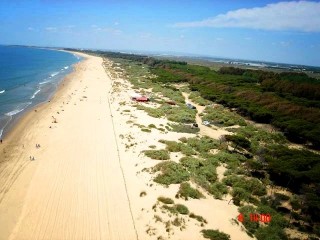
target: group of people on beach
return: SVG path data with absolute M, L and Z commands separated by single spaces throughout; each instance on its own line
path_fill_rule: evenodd
M 29 159 L 31 160 L 35 160 L 35 157 L 34 156 L 30 156 Z M 36 147 L 37 149 L 41 147 L 41 145 L 40 144 L 36 144 Z

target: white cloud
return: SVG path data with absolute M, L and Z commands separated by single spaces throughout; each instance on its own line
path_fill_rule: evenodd
M 228 27 L 243 28 L 269 30 L 289 30 L 307 32 L 320 32 L 320 2 L 304 1 L 292 1 L 290 2 L 281 2 L 267 5 L 263 7 L 249 8 L 251 9 L 245 8 L 227 12 L 205 20 L 190 22 L 183 22 L 174 24 L 173 26 L 178 27 Z
M 115 27 L 116 26 L 119 25 L 119 22 L 114 22 Z
M 27 30 L 30 31 L 34 31 L 36 30 L 32 27 L 28 27 Z
M 223 41 L 224 39 L 225 38 L 218 37 L 214 39 L 217 41 Z
M 123 31 L 119 29 L 110 27 L 100 27 L 96 25 L 91 25 L 91 28 L 96 32 L 107 32 L 113 35 L 119 35 L 123 33 Z
M 56 27 L 46 27 L 45 29 L 46 31 L 50 31 L 54 32 L 58 30 L 57 29 Z

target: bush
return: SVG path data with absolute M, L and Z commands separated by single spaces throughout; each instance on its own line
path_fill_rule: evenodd
M 189 173 L 179 164 L 175 162 L 171 161 L 167 161 L 156 165 L 153 169 L 155 171 L 161 171 L 161 173 L 154 178 L 154 181 L 161 184 L 167 185 L 181 183 L 190 179 Z
M 243 222 L 242 222 L 246 229 L 249 235 L 253 235 L 255 232 L 259 227 L 259 222 L 255 222 L 250 220 L 250 214 L 254 214 L 258 212 L 257 211 L 253 206 L 251 206 L 247 205 L 249 206 L 244 206 L 239 208 L 239 213 L 243 214 L 244 218 Z
M 199 132 L 200 130 L 199 128 L 193 127 L 189 125 L 179 124 L 167 124 L 170 126 L 169 130 L 174 132 L 185 133 L 195 134 Z
M 181 150 L 182 144 L 177 142 L 173 141 L 160 140 L 159 142 L 161 142 L 167 145 L 166 148 L 169 152 L 180 152 Z
M 196 189 L 192 188 L 189 183 L 181 183 L 180 186 L 179 190 L 177 194 L 178 197 L 181 197 L 185 199 L 186 201 L 189 197 L 195 199 L 199 199 L 204 197 L 202 193 Z
M 234 149 L 235 148 L 239 147 L 238 146 L 245 149 L 250 149 L 251 145 L 251 142 L 249 140 L 242 136 L 236 135 L 225 135 L 225 137 L 226 141 L 230 141 L 234 143 L 235 145 Z
M 141 131 L 145 132 L 149 132 L 150 134 L 151 130 L 146 128 L 142 128 Z
M 192 138 L 188 138 L 186 144 L 194 149 L 200 153 L 207 153 L 212 149 L 214 149 L 218 147 L 219 146 L 219 142 L 216 140 L 206 136 L 204 137 L 198 138 L 196 137 Z
M 230 235 L 227 234 L 219 231 L 220 230 L 213 230 L 209 229 L 207 230 L 205 229 L 201 231 L 202 233 L 204 238 L 207 238 L 211 240 L 231 240 Z
M 201 216 L 197 215 L 193 213 L 190 213 L 189 216 L 191 218 L 193 218 L 200 222 L 204 223 L 208 223 L 206 222 L 208 221 Z
M 158 201 L 159 201 L 165 204 L 173 204 L 174 202 L 171 198 L 161 197 L 163 196 L 159 197 L 158 196 Z
M 180 204 L 176 204 L 175 207 L 178 212 L 179 213 L 185 215 L 189 214 L 189 212 L 188 208 L 184 205 Z
M 272 239 L 273 240 L 284 240 L 288 239 L 284 231 L 281 227 L 271 226 L 265 226 L 267 227 L 262 227 L 258 228 L 255 234 L 255 236 L 257 239 L 258 240 Z
M 149 157 L 153 159 L 160 160 L 166 160 L 170 159 L 170 156 L 168 151 L 166 150 L 145 150 L 144 153 L 147 157 Z
M 209 193 L 213 195 L 216 199 L 221 199 L 223 195 L 227 194 L 228 193 L 228 189 L 226 185 L 222 183 L 218 182 L 214 182 L 216 183 L 211 184 L 209 188 Z
M 191 156 L 196 154 L 196 153 L 191 147 L 184 144 L 182 144 L 181 147 L 181 152 L 187 156 Z

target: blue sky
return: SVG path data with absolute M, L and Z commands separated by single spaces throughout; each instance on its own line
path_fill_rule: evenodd
M 320 67 L 320 1 L 252 1 L 246 0 L 242 1 L 230 0 L 220 1 L 212 0 L 188 1 L 164 0 L 160 1 L 92 0 L 79 0 L 75 1 L 67 0 L 43 0 L 39 1 L 7 0 L 0 0 L 0 44 L 16 44 L 71 47 L 123 50 L 187 53 L 221 57 L 225 57 L 312 65 Z

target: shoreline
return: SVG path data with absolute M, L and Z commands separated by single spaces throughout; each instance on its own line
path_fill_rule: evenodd
M 39 100 L 32 104 L 29 104 L 32 106 L 28 106 L 20 112 L 14 115 L 10 116 L 11 118 L 2 128 L 0 133 L 0 137 L 3 141 L 7 141 L 7 139 L 11 131 L 13 131 L 15 127 L 26 114 L 33 111 L 37 108 L 39 108 L 44 104 L 51 101 L 54 97 L 57 92 L 60 88 L 61 85 L 67 77 L 75 71 L 75 66 L 79 63 L 85 60 L 85 57 L 82 56 L 81 53 L 74 52 L 55 49 L 38 48 L 38 49 L 42 49 L 50 51 L 58 51 L 67 52 L 71 54 L 83 57 L 83 59 L 80 58 L 79 61 L 71 65 L 73 71 L 66 73 L 57 80 L 54 84 L 54 88 L 55 89 L 50 92 L 48 92 L 45 100 Z
M 107 103 L 108 91 L 111 87 L 111 81 L 102 66 L 102 58 L 79 54 L 88 57 L 76 65 L 74 72 L 65 77 L 50 102 L 46 102 L 24 115 L 12 131 L 7 135 L 6 140 L 0 146 L 0 151 L 4 153 L 0 157 L 0 239 L 41 239 L 46 238 L 57 239 L 84 238 L 123 239 L 136 239 L 133 221 L 130 214 L 124 179 L 119 166 L 120 162 L 114 161 L 117 157 L 117 151 L 115 139 L 111 135 L 113 129 Z M 40 149 L 35 148 L 35 144 L 42 144 Z M 34 156 L 36 161 L 30 161 L 29 156 Z M 124 223 L 126 227 L 126 232 L 121 230 Z

